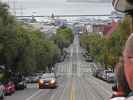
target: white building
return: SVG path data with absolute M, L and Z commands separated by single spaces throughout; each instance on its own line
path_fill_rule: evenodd
M 86 26 L 85 24 L 86 30 L 88 33 L 92 33 L 93 31 L 93 25 L 89 24 L 87 24 Z

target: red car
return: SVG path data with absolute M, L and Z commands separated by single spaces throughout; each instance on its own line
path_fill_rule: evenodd
M 5 90 L 5 95 L 10 95 L 16 91 L 15 86 L 15 84 L 13 82 L 9 81 L 4 84 Z

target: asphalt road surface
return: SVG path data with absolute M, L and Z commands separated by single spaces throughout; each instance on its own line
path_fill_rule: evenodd
M 28 88 L 24 90 L 15 92 L 13 95 L 5 97 L 5 100 L 109 100 L 110 95 L 111 97 L 112 92 L 111 90 L 112 84 L 107 83 L 92 76 L 92 71 L 94 67 L 98 67 L 97 66 L 95 63 L 91 63 L 85 62 L 85 60 L 82 55 L 83 49 L 79 47 L 79 41 L 78 36 L 75 36 L 74 42 L 67 50 L 69 53 L 64 62 L 56 64 L 56 72 L 59 77 L 58 78 L 58 88 L 56 89 L 40 89 L 40 91 L 37 87 L 37 84 L 28 84 L 27 86 Z

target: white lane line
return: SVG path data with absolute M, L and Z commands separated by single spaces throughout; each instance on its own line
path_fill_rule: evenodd
M 67 83 L 62 92 L 62 94 L 59 99 L 59 100 L 63 100 L 63 98 L 65 95 L 66 90 L 69 88 L 70 82 L 68 80 Z
M 60 96 L 60 94 L 59 96 L 60 92 L 62 96 L 66 87 L 65 88 L 63 84 L 62 87 L 60 84 L 60 87 L 64 88 L 62 89 L 64 90 L 57 89 L 59 90 L 56 90 L 54 94 L 51 96 L 50 100 L 55 100 L 55 97 Z M 66 83 L 65 85 L 67 85 Z M 61 98 L 62 97 L 60 97 L 60 98 Z M 63 100 L 63 99 L 62 98 L 62 100 Z
M 73 55 L 73 48 L 71 48 L 71 58 Z
M 54 100 L 55 99 L 55 95 L 56 97 L 59 92 L 59 90 L 58 90 L 54 93 L 56 94 L 53 94 L 51 98 L 50 99 L 50 100 Z
M 99 84 L 95 81 L 92 82 L 96 85 L 108 94 L 112 93 L 104 87 L 100 84 Z
M 32 95 L 26 99 L 24 100 L 31 100 L 43 91 L 44 90 L 40 90 L 36 92 Z

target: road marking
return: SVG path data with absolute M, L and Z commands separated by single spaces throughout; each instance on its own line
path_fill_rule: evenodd
M 71 58 L 73 55 L 73 48 L 71 48 Z
M 36 92 L 32 95 L 26 99 L 24 100 L 31 100 L 43 91 L 44 90 L 40 90 Z
M 57 94 L 61 91 L 57 90 L 51 97 L 50 100 L 54 100 L 56 98 L 54 97 L 58 95 Z
M 62 94 L 59 100 L 63 100 L 63 96 L 65 95 L 65 92 L 68 87 L 67 84 L 66 85 L 63 90 L 62 93 Z M 68 82 L 69 84 L 69 81 Z
M 75 100 L 75 95 L 74 84 L 72 80 L 70 88 L 70 100 Z
M 63 88 L 63 90 L 61 90 L 58 88 L 53 95 L 50 97 L 50 100 L 55 100 L 55 97 L 60 96 L 60 97 L 59 97 L 60 99 L 59 100 L 63 100 L 63 96 L 64 96 L 67 87 L 67 83 L 65 84 L 65 88 L 63 84 L 62 86 L 60 85 L 60 87 L 62 87 Z M 59 95 L 61 91 L 61 96 Z M 63 87 L 64 87 L 64 88 Z
M 92 82 L 103 90 L 108 94 L 110 94 L 110 91 L 109 91 L 105 88 L 96 82 L 94 81 Z

